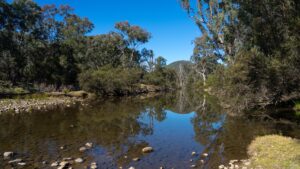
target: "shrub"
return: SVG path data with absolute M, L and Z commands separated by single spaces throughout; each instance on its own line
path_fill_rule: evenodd
M 134 85 L 138 83 L 141 78 L 143 74 L 142 70 L 137 68 L 133 68 L 129 69 L 119 68 L 104 67 L 97 70 L 90 70 L 80 74 L 79 79 L 80 86 L 85 90 L 100 95 L 123 95 L 128 93 L 131 92 Z

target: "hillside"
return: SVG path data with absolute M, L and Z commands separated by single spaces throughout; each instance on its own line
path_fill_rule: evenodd
M 179 69 L 180 65 L 184 65 L 182 66 L 184 67 L 188 66 L 192 64 L 190 61 L 182 60 L 180 61 L 176 61 L 168 65 L 167 64 L 167 68 L 175 69 L 177 72 Z

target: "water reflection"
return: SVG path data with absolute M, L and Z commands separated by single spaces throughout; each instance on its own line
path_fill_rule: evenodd
M 220 164 L 232 159 L 246 158 L 246 147 L 255 136 L 273 133 L 281 133 L 298 137 L 295 133 L 299 133 L 297 127 L 284 126 L 245 119 L 239 119 L 227 116 L 214 98 L 206 95 L 195 95 L 191 93 L 171 93 L 164 95 L 156 96 L 149 98 L 142 97 L 138 98 L 109 99 L 104 101 L 96 101 L 85 107 L 78 105 L 64 109 L 59 107 L 56 111 L 42 112 L 35 112 L 30 114 L 14 115 L 4 115 L 0 117 L 0 152 L 9 151 L 18 152 L 17 157 L 23 158 L 28 164 L 26 168 L 49 168 L 49 164 L 43 166 L 42 161 L 50 162 L 67 157 L 82 157 L 87 160 L 84 164 L 72 166 L 74 168 L 81 168 L 96 160 L 101 168 L 111 168 L 135 166 L 137 168 L 158 168 L 162 166 L 169 168 L 189 168 L 190 165 L 195 164 L 200 168 L 215 168 Z M 77 150 L 87 142 L 93 142 L 95 146 L 89 151 L 81 153 Z M 141 149 L 147 146 L 151 146 L 156 150 L 150 154 L 142 154 Z M 199 156 L 191 157 L 191 151 L 210 154 L 206 159 Z M 0 168 L 10 168 L 6 162 L 0 159 Z M 140 158 L 140 162 L 133 162 L 132 158 Z M 61 151 L 60 146 L 67 147 Z M 204 165 L 199 161 L 205 159 Z

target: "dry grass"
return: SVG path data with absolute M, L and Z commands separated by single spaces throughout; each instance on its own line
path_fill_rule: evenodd
M 265 169 L 300 169 L 300 141 L 295 139 L 290 138 L 276 135 L 268 135 L 270 136 L 265 136 L 256 138 L 251 144 L 248 149 L 248 154 L 249 152 L 251 162 L 254 167 L 256 166 L 260 166 Z

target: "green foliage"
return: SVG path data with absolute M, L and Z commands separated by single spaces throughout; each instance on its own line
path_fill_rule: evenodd
M 108 66 L 101 68 L 97 70 L 91 70 L 80 74 L 79 81 L 82 88 L 87 91 L 99 94 L 100 95 L 123 95 L 128 93 L 132 91 L 133 87 L 138 83 L 141 78 L 143 71 L 142 70 L 138 68 L 124 69 L 120 67 L 116 68 L 112 68 Z
M 170 69 L 166 68 L 161 68 L 163 69 L 156 70 L 152 72 L 146 73 L 144 76 L 143 83 L 148 84 L 156 85 L 158 86 L 162 86 L 166 88 L 176 88 L 177 76 L 175 70 Z
M 105 34 L 93 36 L 86 36 L 93 28 L 93 24 L 86 18 L 82 18 L 74 14 L 72 8 L 66 5 L 58 7 L 54 5 L 46 5 L 42 7 L 30 0 L 19 0 L 10 2 L 4 1 L 0 1 L 0 11 L 1 15 L 0 22 L 0 77 L 1 81 L 7 82 L 9 86 L 0 83 L 0 88 L 7 89 L 14 88 L 14 86 L 21 86 L 27 88 L 33 86 L 33 84 L 43 90 L 47 89 L 64 91 L 64 86 L 68 86 L 68 90 L 78 88 L 78 74 L 80 74 L 79 80 L 82 87 L 90 91 L 103 94 L 121 94 L 131 90 L 132 86 L 141 81 L 143 75 L 156 69 L 160 69 L 163 78 L 169 78 L 170 73 L 166 73 L 163 69 L 167 61 L 162 57 L 158 57 L 154 63 L 154 51 L 146 49 L 140 50 L 140 46 L 148 42 L 151 37 L 150 33 L 138 26 L 132 25 L 127 22 L 120 22 L 115 25 L 116 31 Z M 22 92 L 18 90 L 15 92 Z
M 194 53 L 192 60 L 195 66 L 194 70 L 203 75 L 197 78 L 204 80 L 207 79 L 207 83 L 203 85 L 212 89 L 211 91 L 222 98 L 222 100 L 237 108 L 238 111 L 259 106 L 262 107 L 272 104 L 276 104 L 288 98 L 299 95 L 300 91 L 300 77 L 298 76 L 300 72 L 299 42 L 300 38 L 299 26 L 300 22 L 300 8 L 299 3 L 295 0 L 280 1 L 272 0 L 264 0 L 254 3 L 250 0 L 235 1 L 227 0 L 218 1 L 214 0 L 202 1 L 195 3 L 191 0 L 181 0 L 182 4 L 195 21 L 202 33 L 201 37 L 196 39 Z M 224 64 L 222 69 L 218 64 Z M 212 59 L 212 63 L 207 61 Z M 197 12 L 193 10 L 197 8 Z

